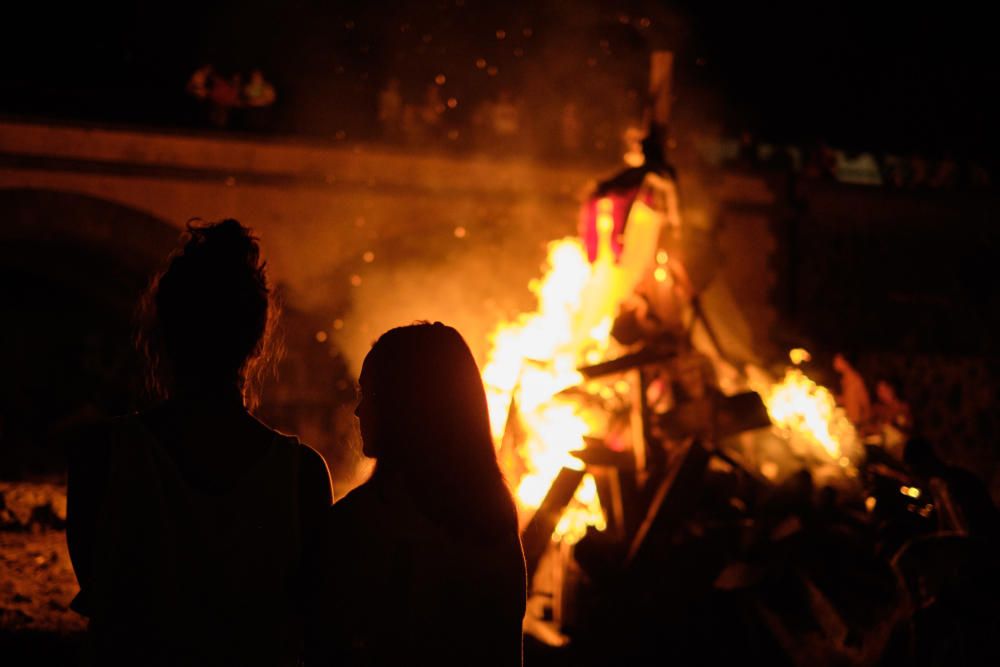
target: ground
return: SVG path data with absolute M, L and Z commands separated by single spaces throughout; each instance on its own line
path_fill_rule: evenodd
M 4 665 L 30 665 L 63 664 L 74 662 L 86 620 L 68 608 L 78 590 L 68 553 L 64 531 L 61 526 L 65 519 L 65 490 L 59 484 L 0 483 L 0 650 Z

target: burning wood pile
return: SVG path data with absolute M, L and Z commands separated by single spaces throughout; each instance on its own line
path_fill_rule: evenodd
M 517 499 L 530 584 L 525 633 L 550 646 L 565 646 L 574 635 L 593 664 L 624 659 L 620 643 L 632 635 L 633 658 L 642 657 L 643 639 L 663 631 L 646 625 L 668 612 L 686 614 L 683 602 L 703 598 L 706 591 L 743 591 L 770 579 L 752 555 L 760 546 L 805 532 L 799 515 L 814 505 L 814 492 L 864 498 L 859 473 L 863 449 L 857 433 L 829 390 L 810 379 L 800 365 L 809 359 L 806 350 L 793 350 L 785 369 L 734 366 L 723 353 L 685 265 L 683 228 L 673 171 L 662 156 L 662 128 L 653 123 L 642 163 L 599 185 L 581 210 L 580 235 L 550 242 L 544 276 L 528 285 L 539 301 L 537 309 L 496 327 L 483 373 L 499 460 Z M 804 664 L 813 649 L 858 662 L 882 653 L 899 609 L 894 588 L 877 621 L 868 622 L 859 644 L 850 646 L 843 631 L 848 625 L 806 568 L 795 581 L 803 614 L 826 630 L 806 640 L 789 627 L 789 617 L 757 602 L 755 617 L 788 659 Z M 713 534 L 725 535 L 729 547 L 692 559 L 691 548 Z M 617 637 L 610 645 L 594 637 Z
M 713 351 L 699 351 L 688 336 L 692 319 L 699 316 L 684 266 L 661 246 L 682 233 L 672 183 L 653 174 L 644 179 L 631 198 L 599 195 L 589 206 L 594 212 L 590 249 L 586 233 L 550 243 L 545 276 L 529 285 L 538 298 L 538 309 L 499 326 L 493 334 L 491 353 L 483 371 L 498 454 L 521 511 L 524 544 L 530 575 L 538 579 L 562 578 L 574 546 L 589 534 L 623 552 L 622 568 L 642 559 L 648 543 L 667 536 L 685 511 L 683 495 L 694 496 L 701 475 L 712 465 L 738 467 L 762 485 L 781 479 L 792 459 L 827 478 L 856 476 L 857 436 L 830 393 L 794 365 L 779 381 L 757 367 L 738 373 Z M 564 641 L 553 624 L 543 630 L 535 621 L 561 614 L 540 601 L 526 625 L 554 642 Z M 804 351 L 796 351 L 792 361 L 801 361 Z
M 602 189 L 584 207 L 580 235 L 551 242 L 544 275 L 530 284 L 539 307 L 497 327 L 483 372 L 498 458 L 517 499 L 530 584 L 525 632 L 540 643 L 572 651 L 581 664 L 627 664 L 645 658 L 650 645 L 667 636 L 687 658 L 704 657 L 707 644 L 695 646 L 698 631 L 715 626 L 719 612 L 737 614 L 728 630 L 753 627 L 769 644 L 737 648 L 712 647 L 710 660 L 741 657 L 743 649 L 809 666 L 817 654 L 848 664 L 873 664 L 896 651 L 914 652 L 915 609 L 935 602 L 922 587 L 932 573 L 929 559 L 944 558 L 954 567 L 976 567 L 950 538 L 911 549 L 912 540 L 940 534 L 941 527 L 964 535 L 961 519 L 948 520 L 952 504 L 945 492 L 929 499 L 905 468 L 858 431 L 830 390 L 808 377 L 809 352 L 794 348 L 783 365 L 734 367 L 722 352 L 689 278 L 679 240 L 684 234 L 671 181 L 654 172 L 624 194 Z M 692 335 L 697 323 L 707 335 Z
M 809 352 L 793 348 L 784 364 L 735 363 L 729 359 L 699 298 L 705 283 L 694 281 L 685 248 L 691 234 L 681 219 L 674 171 L 663 155 L 670 66 L 670 54 L 654 54 L 651 81 L 652 118 L 640 161 L 597 187 L 581 210 L 579 235 L 550 242 L 544 275 L 530 284 L 539 307 L 495 328 L 483 373 L 498 458 L 516 497 L 529 576 L 529 599 L 524 631 L 541 645 L 569 648 L 574 664 L 645 664 L 652 654 L 685 664 L 757 659 L 795 664 L 871 664 L 916 656 L 923 646 L 950 646 L 954 639 L 929 628 L 921 638 L 921 610 L 939 608 L 938 592 L 976 597 L 983 563 L 962 539 L 972 533 L 942 481 L 931 498 L 917 486 L 941 471 L 920 477 L 840 406 L 831 391 L 808 376 Z

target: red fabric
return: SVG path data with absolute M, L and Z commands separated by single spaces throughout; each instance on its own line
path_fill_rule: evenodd
M 601 199 L 606 198 L 612 201 L 613 231 L 611 237 L 611 246 L 616 262 L 620 257 L 623 246 L 623 236 L 628 216 L 633 202 L 638 192 L 638 187 L 623 192 L 590 198 L 580 210 L 579 233 L 587 252 L 588 259 L 592 263 L 596 261 L 599 242 L 599 233 L 597 229 L 598 203 Z

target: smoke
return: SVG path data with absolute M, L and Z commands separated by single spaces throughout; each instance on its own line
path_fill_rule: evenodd
M 310 307 L 329 314 L 331 341 L 343 352 L 355 374 L 372 342 L 385 330 L 420 320 L 441 320 L 461 331 L 481 364 L 489 347 L 489 334 L 499 323 L 535 306 L 527 283 L 540 276 L 547 243 L 576 232 L 578 194 L 591 181 L 621 169 L 628 128 L 642 128 L 651 50 L 683 48 L 689 39 L 687 21 L 674 10 L 655 2 L 606 3 L 557 0 L 494 7 L 470 2 L 449 8 L 405 3 L 394 9 L 363 9 L 341 17 L 345 32 L 363 51 L 338 61 L 343 77 L 355 77 L 365 99 L 349 105 L 368 120 L 360 134 L 384 132 L 369 108 L 389 79 L 399 79 L 403 105 L 424 105 L 427 87 L 438 86 L 440 100 L 456 100 L 445 112 L 436 136 L 396 137 L 414 157 L 455 152 L 470 162 L 493 161 L 503 185 L 487 184 L 477 192 L 457 192 L 453 182 L 429 183 L 421 173 L 421 193 L 371 189 L 365 197 L 375 203 L 364 211 L 365 227 L 348 229 L 356 257 L 335 259 L 318 281 L 296 287 L 309 294 Z M 482 111 L 501 99 L 517 107 L 517 133 L 499 136 Z M 310 105 L 329 114 L 330 122 L 350 109 L 331 100 L 331 104 Z M 696 59 L 689 53 L 677 60 L 678 80 L 690 79 L 684 72 Z M 688 109 L 683 117 L 689 126 L 701 122 L 703 116 Z M 571 115 L 579 125 L 577 141 L 566 128 Z M 540 177 L 537 163 L 554 167 Z
M 575 223 L 575 202 L 569 198 L 555 205 L 530 200 L 514 202 L 486 209 L 478 214 L 458 215 L 455 224 L 434 226 L 425 233 L 403 234 L 379 244 L 374 252 L 375 259 L 358 275 L 361 284 L 351 287 L 349 308 L 334 324 L 334 339 L 356 373 L 373 340 L 388 329 L 421 320 L 441 321 L 458 329 L 466 339 L 478 361 L 482 363 L 488 348 L 488 336 L 499 322 L 533 306 L 533 298 L 528 289 L 528 282 L 538 275 L 548 240 L 573 233 Z

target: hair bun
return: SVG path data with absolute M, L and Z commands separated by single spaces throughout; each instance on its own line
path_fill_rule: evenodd
M 226 265 L 237 263 L 256 267 L 259 259 L 259 242 L 250 229 L 233 219 L 227 219 L 217 223 L 203 224 L 196 222 L 188 222 L 189 239 L 184 246 L 183 253 L 185 257 L 209 260 L 213 263 L 220 263 Z

